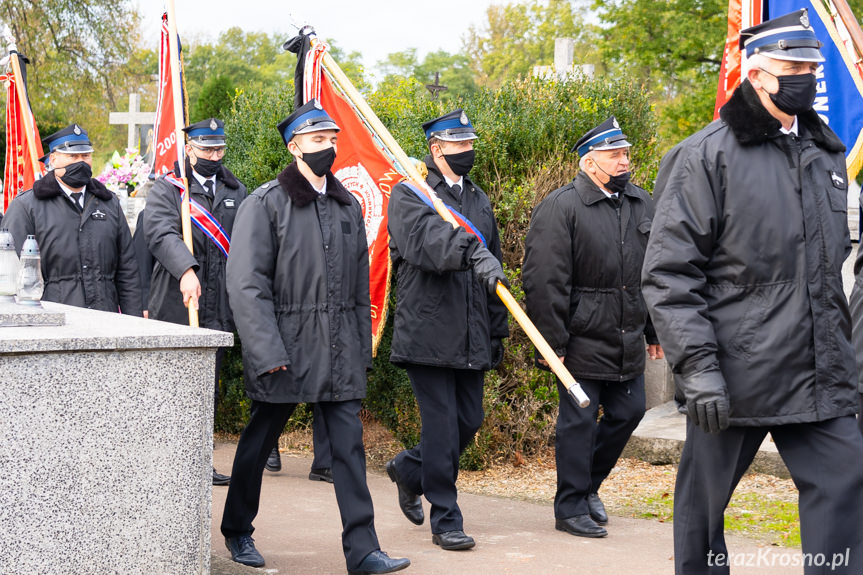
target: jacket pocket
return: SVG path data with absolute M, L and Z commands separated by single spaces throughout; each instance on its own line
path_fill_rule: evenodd
M 297 337 L 298 327 L 297 329 L 298 316 L 297 312 L 281 311 L 277 319 L 277 322 L 280 335 L 288 355 L 289 361 L 293 364 L 295 360 L 295 350 L 297 346 Z
M 597 306 L 597 301 L 595 292 L 581 292 L 578 299 L 575 311 L 571 318 L 569 330 L 571 334 L 578 334 L 584 331 L 589 323 L 592 316 L 596 312 Z
M 730 342 L 728 353 L 733 356 L 745 360 L 749 360 L 751 356 L 751 350 L 754 339 L 759 326 L 763 325 L 767 310 L 768 302 L 763 294 L 753 294 L 751 297 L 747 298 L 745 311 Z
M 830 207 L 832 211 L 837 212 L 847 213 L 847 190 L 838 190 L 834 188 L 828 188 L 827 192 L 829 200 Z
M 647 236 L 650 232 L 652 224 L 651 220 L 647 219 L 640 222 L 637 227 L 638 231 L 643 235 Z

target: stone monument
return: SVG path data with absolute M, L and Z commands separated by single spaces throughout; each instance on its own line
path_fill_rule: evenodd
M 210 573 L 210 545 L 213 403 L 212 382 L 216 348 L 233 344 L 232 334 L 44 302 L 44 322 L 31 311 L 23 319 L 15 303 L 0 303 L 0 423 L 0 523 L 5 528 L 0 550 L 0 575 L 87 575 L 202 575 Z

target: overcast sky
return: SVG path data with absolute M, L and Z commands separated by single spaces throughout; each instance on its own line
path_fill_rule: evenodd
M 420 59 L 427 53 L 442 49 L 453 54 L 462 50 L 462 40 L 470 25 L 484 26 L 487 6 L 495 3 L 502 4 L 508 0 L 435 0 L 431 1 L 405 0 L 398 2 L 379 0 L 315 0 L 300 2 L 293 0 L 175 0 L 178 30 L 181 36 L 215 38 L 220 32 L 237 25 L 244 30 L 278 34 L 287 39 L 297 31 L 290 23 L 311 24 L 322 38 L 332 38 L 342 50 L 362 52 L 365 66 L 371 68 L 388 54 L 417 47 Z M 143 31 L 145 37 L 152 37 L 152 48 L 157 49 L 160 17 L 167 4 L 164 0 L 135 0 L 144 18 Z

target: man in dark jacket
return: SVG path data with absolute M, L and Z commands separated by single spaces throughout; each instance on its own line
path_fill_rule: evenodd
M 474 547 L 475 541 L 464 533 L 462 515 L 457 503 L 456 482 L 460 455 L 482 424 L 484 372 L 496 366 L 503 357 L 502 339 L 508 336 L 506 309 L 494 293 L 498 281 L 506 282 L 500 262 L 501 250 L 495 218 L 487 195 L 467 176 L 474 162 L 473 141 L 477 136 L 465 113 L 459 109 L 423 124 L 431 153 L 424 159 L 428 169 L 427 184 L 442 200 L 471 221 L 474 232 L 465 227 L 453 228 L 424 201 L 422 192 L 402 183 L 393 189 L 388 208 L 391 258 L 397 275 L 397 299 L 390 361 L 406 369 L 421 412 L 422 427 L 420 444 L 399 454 L 386 465 L 389 476 L 398 486 L 400 507 L 409 520 L 418 525 L 424 522 L 420 494 L 431 503 L 432 542 L 450 551 Z
M 841 267 L 851 248 L 847 219 L 847 181 L 843 144 L 813 110 L 818 63 L 824 60 L 804 9 L 741 31 L 740 48 L 745 53 L 744 80 L 720 112 L 720 119 L 676 146 L 663 160 L 658 178 L 658 205 L 643 268 L 643 294 L 688 410 L 687 436 L 678 471 L 674 505 L 674 559 L 678 575 L 728 573 L 729 558 L 724 539 L 723 512 L 737 484 L 769 431 L 800 492 L 799 509 L 804 557 L 815 558 L 803 569 L 806 574 L 827 572 L 818 558 L 845 557 L 833 572 L 863 574 L 863 437 L 855 426 L 856 379 L 849 312 L 843 289 Z
M 558 379 L 559 409 L 556 431 L 557 490 L 554 505 L 556 528 L 577 536 L 605 537 L 608 518 L 598 492 L 645 412 L 645 335 L 651 359 L 663 356 L 648 317 L 640 288 L 640 273 L 654 209 L 649 194 L 630 182 L 629 143 L 613 116 L 586 133 L 572 148 L 579 153 L 581 170 L 574 181 L 552 192 L 535 210 L 527 236 L 522 276 L 528 315 L 591 399 L 589 409 L 580 409 L 572 400 Z M 603 418 L 597 423 L 598 405 L 603 405 Z
M 854 265 L 855 282 L 849 300 L 849 305 L 852 318 L 852 339 L 855 352 L 858 380 L 857 386 L 858 390 L 858 403 L 860 408 L 858 412 L 857 425 L 863 433 L 863 251 L 858 248 L 857 256 Z
M 154 259 L 149 287 L 148 318 L 182 324 L 189 324 L 188 305 L 193 305 L 199 310 L 199 326 L 206 328 L 231 332 L 234 328 L 226 287 L 226 268 L 232 230 L 238 208 L 247 195 L 245 186 L 221 163 L 227 147 L 223 121 L 211 118 L 183 128 L 189 139 L 185 147 L 187 184 L 191 190 L 190 201 L 194 204 L 192 232 L 194 255 L 183 242 L 181 219 L 181 190 L 165 177 L 159 178 L 150 189 L 141 221 L 148 248 Z M 222 347 L 216 354 L 214 389 L 214 411 L 218 405 L 220 370 L 225 351 Z M 213 470 L 213 485 L 228 485 L 230 478 Z M 179 177 L 178 168 L 173 176 Z
M 52 170 L 41 179 L 36 181 L 32 189 L 21 193 L 9 205 L 3 224 L 12 234 L 19 253 L 27 235 L 34 235 L 41 250 L 41 265 L 45 288 L 42 299 L 86 308 L 141 316 L 140 283 L 130 230 L 117 196 L 92 177 L 92 146 L 85 131 L 75 123 L 46 138 Z
M 264 184 L 251 194 L 238 213 L 228 271 L 228 289 L 243 349 L 246 391 L 252 400 L 250 419 L 238 443 L 221 529 L 234 561 L 258 567 L 265 564 L 252 539 L 252 522 L 258 511 L 263 470 L 269 453 L 298 402 L 317 403 L 332 441 L 332 475 L 343 526 L 342 541 L 349 574 L 387 573 L 408 567 L 410 560 L 390 558 L 380 550 L 374 526 L 374 511 L 366 480 L 365 456 L 359 412 L 366 389 L 366 370 L 371 368 L 371 324 L 368 251 L 361 206 L 329 171 L 335 158 L 338 127 L 314 99 L 296 110 L 279 125 L 279 131 L 295 160 L 273 181 Z

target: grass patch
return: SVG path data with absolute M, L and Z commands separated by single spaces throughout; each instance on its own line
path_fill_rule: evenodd
M 784 547 L 801 547 L 801 540 L 797 501 L 770 500 L 762 494 L 750 493 L 740 493 L 734 495 L 725 513 L 725 533 L 736 533 L 772 545 Z M 664 491 L 644 494 L 640 497 L 636 497 L 627 503 L 626 508 L 630 515 L 637 518 L 650 519 L 666 522 L 673 521 L 673 493 Z
M 799 547 L 801 543 L 800 528 L 797 502 L 766 499 L 762 496 L 751 493 L 734 494 L 725 514 L 725 526 L 726 532 L 737 532 L 753 538 L 763 539 L 770 544 L 785 547 Z

